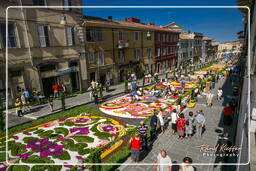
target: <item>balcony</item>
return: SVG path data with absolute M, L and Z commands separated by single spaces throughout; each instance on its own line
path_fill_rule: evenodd
M 129 42 L 124 40 L 118 40 L 117 48 L 120 49 L 129 47 Z

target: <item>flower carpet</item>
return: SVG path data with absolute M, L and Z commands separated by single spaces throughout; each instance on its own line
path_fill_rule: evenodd
M 154 110 L 160 111 L 160 110 L 164 109 L 164 114 L 174 109 L 174 108 L 171 104 L 177 100 L 182 94 L 181 89 L 182 89 L 181 84 L 180 82 L 168 81 L 170 82 L 165 82 L 157 84 L 154 86 L 149 86 L 144 89 L 149 92 L 145 94 L 147 95 L 140 96 L 140 100 L 134 102 L 132 98 L 132 95 L 128 94 L 103 103 L 100 105 L 99 109 L 103 112 L 110 115 L 127 118 L 146 118 L 152 116 Z M 172 97 L 164 98 L 165 97 L 158 98 L 152 95 L 150 95 L 150 92 L 153 88 L 154 87 L 158 90 L 163 90 L 168 86 L 172 86 L 177 91 L 176 95 L 170 96 Z M 186 83 L 185 84 L 185 90 L 187 91 L 197 86 L 197 84 L 195 83 L 188 82 Z M 188 97 L 186 97 L 182 99 L 182 103 L 185 105 L 187 101 Z
M 103 147 L 117 138 L 126 134 L 126 126 L 117 121 L 107 117 L 87 115 L 85 114 L 78 115 L 80 116 L 62 118 L 46 123 L 9 135 L 7 140 L 8 150 L 5 146 L 5 137 L 2 137 L 0 141 L 0 149 L 1 161 L 5 160 L 5 155 L 4 151 L 7 150 L 9 164 L 10 163 L 25 164 L 42 163 L 51 163 L 63 165 L 68 164 L 79 164 L 89 156 L 91 150 L 95 148 L 99 148 Z M 121 145 L 124 141 L 120 140 L 110 148 L 105 150 L 101 155 L 102 160 Z

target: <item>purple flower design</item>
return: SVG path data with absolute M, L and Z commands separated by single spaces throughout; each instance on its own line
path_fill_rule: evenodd
M 108 126 L 103 126 L 102 129 L 104 132 L 110 132 L 115 131 L 115 127 L 111 125 L 106 125 Z
M 58 137 L 59 142 L 60 141 L 63 141 L 67 139 L 68 138 L 66 138 L 62 136 L 60 137 Z
M 74 166 L 72 165 L 64 165 L 64 167 L 72 168 Z
M 61 117 L 63 118 L 59 118 L 60 123 L 61 122 L 65 121 L 68 117 Z
M 20 138 L 17 136 L 13 136 L 13 139 L 18 140 Z
M 78 120 L 77 118 L 75 122 L 78 123 L 85 123 L 89 121 L 89 119 L 87 118 L 78 118 Z
M 79 160 L 83 160 L 85 159 L 81 156 L 77 156 L 75 157 Z
M 85 135 L 89 134 L 89 127 L 74 127 L 70 129 L 71 134 L 72 133 L 75 133 L 77 135 Z
M 32 135 L 32 133 L 22 133 L 25 135 Z
M 48 137 L 43 139 L 40 139 L 30 140 L 28 144 L 27 143 L 26 148 L 31 148 L 32 151 L 39 152 L 41 157 L 55 156 L 59 156 L 62 155 L 63 150 L 64 146 L 62 145 L 57 145 L 56 143 L 49 141 Z
M 29 154 L 26 153 L 17 155 L 18 156 L 22 159 L 26 160 L 27 159 L 28 159 Z

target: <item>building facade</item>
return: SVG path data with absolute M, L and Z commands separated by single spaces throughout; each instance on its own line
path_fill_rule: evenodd
M 179 36 L 179 32 L 170 30 L 171 29 L 167 29 L 159 27 L 157 31 L 155 31 L 155 71 L 157 72 L 161 72 L 170 69 L 176 68 L 178 64 L 178 48 Z
M 180 38 L 179 41 L 179 68 L 183 68 L 188 67 L 191 63 L 191 61 L 193 57 L 193 45 L 194 41 L 192 36 L 188 34 L 183 34 L 181 33 L 179 37 Z
M 201 62 L 202 56 L 202 44 L 203 34 L 201 33 L 193 32 L 192 34 L 194 38 L 193 49 L 193 53 L 192 64 L 199 64 Z
M 86 78 L 86 74 L 82 74 L 84 70 L 82 68 L 86 67 L 81 47 L 81 40 L 83 39 L 83 35 L 79 29 L 79 24 L 81 24 L 82 13 L 82 9 L 60 8 L 26 8 L 20 9 L 10 8 L 8 11 L 8 45 L 5 44 L 5 6 L 1 4 L 1 19 L 0 23 L 1 43 L 1 61 L 5 61 L 4 55 L 6 46 L 8 46 L 8 90 L 10 99 L 14 100 L 22 89 L 35 89 L 45 95 L 48 96 L 53 93 L 52 85 L 56 83 L 64 83 L 67 87 L 68 91 L 77 91 L 85 87 Z M 5 5 L 30 6 L 30 5 L 47 6 L 58 6 L 69 5 L 78 6 L 82 4 L 82 0 L 76 0 L 72 1 L 68 0 L 58 0 L 54 1 L 46 0 L 20 0 L 22 1 L 16 0 Z M 65 18 L 66 24 L 61 24 L 60 21 Z M 1 82 L 5 82 L 4 77 L 1 77 Z M 6 89 L 2 84 L 1 89 Z

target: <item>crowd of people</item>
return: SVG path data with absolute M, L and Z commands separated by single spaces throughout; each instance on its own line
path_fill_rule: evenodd
M 15 101 L 14 105 L 18 116 L 21 117 L 26 113 L 30 112 L 33 103 L 34 104 L 41 104 L 46 97 L 34 88 L 33 88 L 31 92 L 29 89 L 21 89 L 18 87 L 19 94 Z M 67 92 L 67 88 L 65 84 L 63 83 L 60 84 L 62 85 L 54 84 L 53 83 L 52 88 L 53 94 L 49 95 L 47 98 L 48 104 L 52 112 L 53 112 L 53 100 L 54 98 L 58 98 L 60 95 L 61 94 L 66 94 Z

